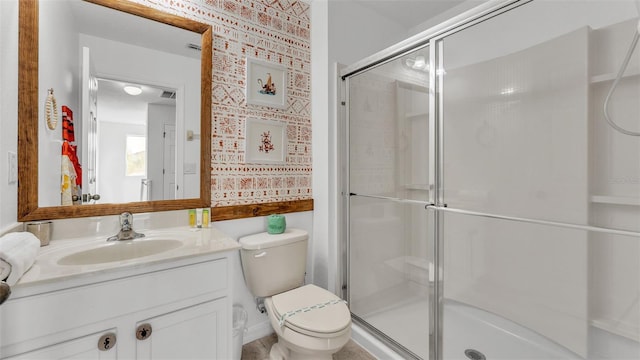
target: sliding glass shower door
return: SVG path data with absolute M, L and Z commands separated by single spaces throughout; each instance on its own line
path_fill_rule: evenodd
M 640 359 L 640 208 L 640 137 L 623 134 L 607 124 L 603 105 L 634 37 L 640 9 L 631 1 L 589 1 L 533 1 L 444 37 L 436 45 L 442 60 L 442 168 L 443 224 L 443 358 L 460 359 L 468 352 L 491 359 Z M 608 111 L 620 126 L 640 134 L 640 52 L 636 48 L 611 100 Z
M 506 0 L 486 3 L 463 20 L 425 32 L 425 38 L 403 42 L 359 69 L 346 69 L 348 190 L 347 217 L 347 297 L 355 320 L 408 358 L 536 360 L 561 359 L 601 360 L 640 359 L 640 47 L 637 43 L 640 0 L 578 0 L 572 1 Z
M 352 313 L 373 331 L 378 332 L 401 348 L 422 358 L 428 358 L 429 308 L 430 265 L 427 239 L 429 227 L 426 206 L 431 188 L 429 177 L 430 134 L 429 129 L 429 47 L 416 50 L 390 62 L 352 77 L 348 80 L 349 100 L 348 126 L 349 140 L 349 280 L 349 301 Z

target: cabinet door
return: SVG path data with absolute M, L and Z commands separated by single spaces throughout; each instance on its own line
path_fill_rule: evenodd
M 109 350 L 99 350 L 99 342 L 104 334 L 110 333 L 115 334 L 115 330 L 111 330 L 93 334 L 60 343 L 6 358 L 8 360 L 34 360 L 38 359 L 55 360 L 70 360 L 74 359 L 79 360 L 113 360 L 117 359 L 117 343 L 113 346 L 107 346 Z
M 136 341 L 136 347 L 137 359 L 223 359 L 228 357 L 227 337 L 230 331 L 230 309 L 225 298 L 220 299 L 200 304 L 138 322 L 136 328 L 146 324 L 150 325 L 151 332 L 146 339 Z

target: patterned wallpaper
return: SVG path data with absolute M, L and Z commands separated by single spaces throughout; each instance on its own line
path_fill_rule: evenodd
M 312 199 L 311 122 L 311 95 L 310 4 L 296 0 L 137 0 L 142 4 L 212 25 L 213 30 L 212 137 L 212 207 Z M 287 67 L 287 100 L 285 109 L 254 105 L 247 105 L 245 98 L 245 69 L 247 56 Z M 285 122 L 288 145 L 284 150 L 286 161 L 282 164 L 245 164 L 245 123 L 247 118 Z

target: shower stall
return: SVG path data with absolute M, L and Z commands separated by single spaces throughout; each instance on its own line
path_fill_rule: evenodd
M 633 0 L 608 1 L 502 0 L 487 3 L 346 68 L 342 73 L 345 97 L 344 148 L 344 294 L 358 328 L 381 340 L 404 358 L 433 359 L 640 359 L 640 135 L 640 91 L 640 49 L 636 50 L 640 9 Z

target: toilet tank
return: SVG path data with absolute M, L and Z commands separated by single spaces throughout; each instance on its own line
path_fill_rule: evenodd
M 265 232 L 240 238 L 242 267 L 246 284 L 252 294 L 257 297 L 266 297 L 281 293 L 303 285 L 305 276 L 308 235 L 306 231 L 289 227 L 283 234 L 269 234 Z

